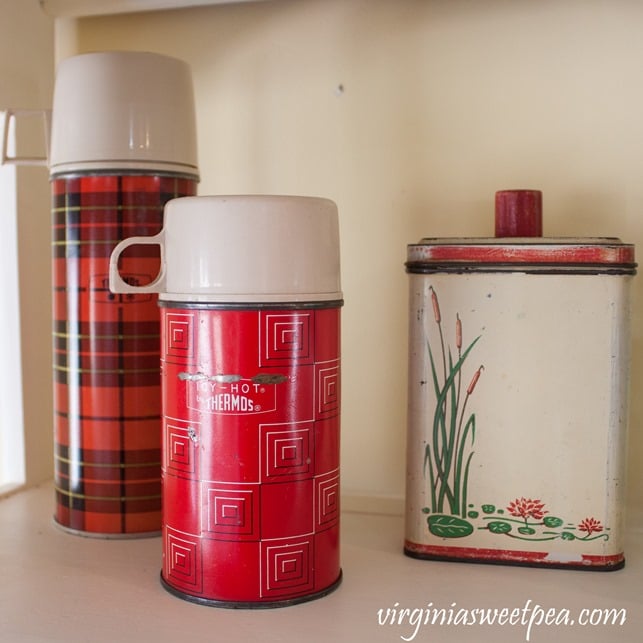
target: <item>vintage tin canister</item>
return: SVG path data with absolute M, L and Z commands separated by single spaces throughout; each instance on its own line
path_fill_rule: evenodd
M 125 537 L 159 534 L 161 527 L 161 416 L 159 354 L 160 328 L 155 294 L 113 295 L 107 286 L 110 253 L 120 240 L 136 234 L 154 234 L 161 230 L 164 204 L 170 199 L 195 194 L 197 182 L 195 118 L 191 74 L 187 63 L 170 57 L 144 52 L 99 52 L 70 57 L 60 63 L 55 86 L 49 163 L 52 192 L 53 240 L 53 322 L 55 522 L 65 530 L 86 536 Z M 121 272 L 130 283 L 148 284 L 159 270 L 158 248 L 138 247 L 121 258 Z
M 410 278 L 409 373 L 405 554 L 416 558 L 603 570 L 623 567 L 624 476 L 629 357 L 630 282 L 635 272 L 634 247 L 614 238 L 542 238 L 539 191 L 500 191 L 496 196 L 496 238 L 423 239 L 409 247 L 406 267 Z
M 159 292 L 162 331 L 161 346 L 163 421 L 163 550 L 162 583 L 171 593 L 194 602 L 225 607 L 269 607 L 287 605 L 323 596 L 338 586 L 341 576 L 339 548 L 340 331 L 340 305 L 338 222 L 335 204 L 322 198 L 234 196 L 180 198 L 167 203 L 163 231 L 154 238 L 131 238 L 118 245 L 112 256 L 111 289 L 121 293 Z M 146 243 L 159 244 L 164 258 L 162 275 L 146 288 L 137 288 L 120 279 L 116 265 L 122 250 Z

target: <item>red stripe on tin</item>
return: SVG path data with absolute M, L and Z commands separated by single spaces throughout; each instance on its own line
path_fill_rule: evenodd
M 551 552 L 539 552 L 485 548 L 435 546 L 416 543 L 406 540 L 404 547 L 408 553 L 422 557 L 447 560 L 457 560 L 464 562 L 511 563 L 519 565 L 537 565 L 576 568 L 590 568 L 595 567 L 610 568 L 623 563 L 624 557 L 623 552 L 612 555 L 581 555 L 581 560 L 575 561 L 566 561 L 549 558 Z
M 449 262 L 458 263 L 482 263 L 563 264 L 590 264 L 594 265 L 615 264 L 632 264 L 634 260 L 634 245 L 622 244 L 616 239 L 608 243 L 592 243 L 588 240 L 579 239 L 575 242 L 552 242 L 516 244 L 503 244 L 496 242 L 467 243 L 464 239 L 461 244 L 456 241 L 446 243 L 433 243 L 429 240 L 416 245 L 410 245 L 408 249 L 408 262 L 439 263 Z

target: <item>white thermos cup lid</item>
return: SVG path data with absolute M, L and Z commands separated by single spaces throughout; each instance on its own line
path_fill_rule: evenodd
M 195 112 L 191 72 L 187 63 L 171 57 L 153 53 L 129 51 L 112 51 L 77 55 L 63 60 L 58 66 L 54 91 L 49 162 L 50 175 L 79 171 L 132 170 L 178 173 L 198 177 Z
M 298 196 L 233 195 L 184 197 L 171 200 L 165 206 L 163 230 L 153 237 L 130 237 L 120 242 L 112 253 L 110 263 L 110 288 L 113 292 L 128 293 L 157 292 L 161 300 L 169 301 L 241 304 L 257 303 L 336 302 L 341 300 L 339 231 L 337 205 L 328 199 Z M 128 247 L 143 244 L 161 246 L 162 270 L 153 282 L 145 286 L 137 286 L 126 282 L 119 271 L 128 272 L 120 254 Z

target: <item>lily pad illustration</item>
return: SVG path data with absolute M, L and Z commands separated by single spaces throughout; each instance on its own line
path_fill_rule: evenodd
M 440 514 L 432 514 L 427 519 L 429 530 L 433 535 L 444 538 L 459 538 L 467 536 L 474 532 L 474 526 L 466 520 L 455 516 Z
M 536 533 L 536 530 L 531 527 L 527 526 L 522 527 L 518 528 L 518 532 L 524 535 L 532 535 Z
M 493 521 L 488 523 L 487 527 L 490 532 L 497 534 L 506 534 L 510 532 L 512 528 L 511 524 L 507 522 L 503 521 Z

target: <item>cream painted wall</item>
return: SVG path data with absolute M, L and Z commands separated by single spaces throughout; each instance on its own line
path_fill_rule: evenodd
M 50 193 L 47 168 L 43 167 L 17 167 L 18 247 L 23 395 L 25 436 L 26 484 L 33 485 L 51 478 L 53 469 L 52 446 L 51 319 L 51 282 Z M 54 20 L 43 13 L 36 1 L 0 0 L 0 111 L 9 107 L 41 109 L 50 107 L 54 78 Z M 28 155 L 45 153 L 45 146 L 42 120 L 27 118 L 20 121 L 17 130 L 18 153 Z M 2 368 L 12 368 L 7 364 L 2 364 Z M 20 430 L 19 426 L 9 430 Z
M 328 196 L 340 207 L 345 304 L 343 330 L 343 487 L 355 507 L 361 496 L 379 496 L 396 504 L 404 492 L 407 341 L 407 280 L 403 266 L 406 244 L 425 236 L 492 235 L 493 195 L 498 188 L 535 187 L 544 191 L 546 235 L 619 236 L 643 249 L 643 44 L 643 4 L 617 0 L 518 1 L 496 0 L 276 0 L 266 2 L 79 20 L 58 53 L 68 54 L 103 49 L 144 49 L 181 57 L 192 65 L 197 100 L 202 193 L 286 193 Z M 643 397 L 638 394 L 643 383 L 643 281 L 636 279 L 634 294 L 632 412 L 629 458 L 630 502 L 635 510 L 643 503 Z

